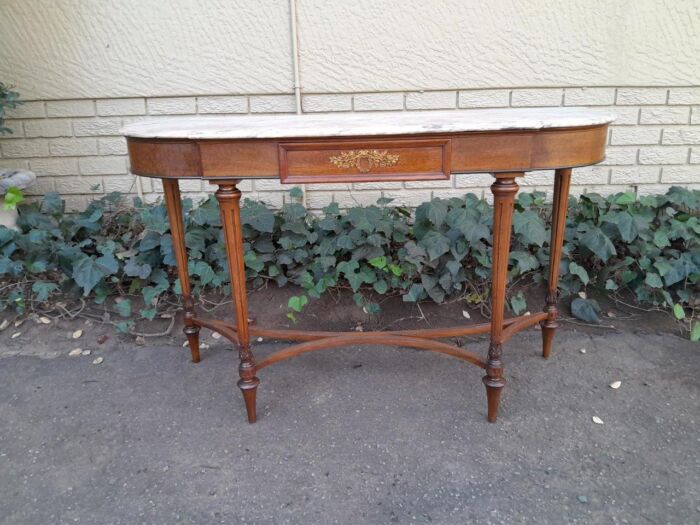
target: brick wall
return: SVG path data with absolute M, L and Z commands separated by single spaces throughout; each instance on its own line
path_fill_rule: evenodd
M 574 170 L 572 192 L 578 194 L 586 192 L 610 193 L 632 189 L 640 195 L 664 192 L 671 184 L 700 189 L 700 87 L 642 88 L 595 88 L 499 89 L 303 95 L 303 112 L 364 111 L 388 110 L 397 111 L 462 108 L 571 106 L 575 105 L 611 108 L 618 116 L 610 131 L 607 159 L 601 165 Z M 136 195 L 138 183 L 148 201 L 160 198 L 162 189 L 158 181 L 143 178 L 138 180 L 130 174 L 125 142 L 117 133 L 124 123 L 156 115 L 277 113 L 294 112 L 293 95 L 274 95 L 177 97 L 29 101 L 9 113 L 7 125 L 15 132 L 0 139 L 0 168 L 28 168 L 38 174 L 38 184 L 27 193 L 37 195 L 56 190 L 65 197 L 71 209 L 82 209 L 92 199 L 113 191 Z M 487 174 L 456 175 L 451 181 L 306 185 L 306 205 L 317 210 L 335 200 L 343 207 L 371 203 L 381 196 L 394 198 L 397 203 L 414 206 L 435 196 L 445 197 L 462 195 L 467 192 L 490 196 L 488 188 L 493 178 Z M 241 184 L 246 197 L 281 206 L 289 188 L 273 180 L 254 180 Z M 530 172 L 521 183 L 522 189 L 551 191 L 551 172 Z M 182 192 L 196 199 L 206 196 L 212 187 L 200 181 L 181 181 Z

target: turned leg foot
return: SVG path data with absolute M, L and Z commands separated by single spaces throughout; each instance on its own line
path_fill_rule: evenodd
M 242 379 L 237 383 L 242 392 L 244 398 L 247 414 L 248 422 L 252 424 L 256 422 L 257 417 L 256 412 L 256 396 L 257 388 L 260 382 L 258 378 L 256 377 L 251 380 L 245 381 Z
M 199 341 L 199 336 L 200 328 L 197 326 L 185 326 L 183 331 L 187 338 L 191 353 L 192 362 L 196 363 L 200 362 Z
M 487 418 L 489 422 L 494 423 L 496 422 L 502 390 L 505 385 L 505 380 L 502 378 L 495 378 L 487 376 L 483 376 L 483 382 L 486 388 L 488 408 Z
M 555 331 L 558 325 L 555 321 L 550 320 L 546 320 L 541 323 L 542 339 L 543 344 L 542 349 L 542 356 L 546 359 L 550 357 L 551 353 L 552 345 Z
M 240 379 L 237 384 L 241 390 L 244 398 L 249 423 L 255 423 L 257 418 L 256 411 L 256 394 L 260 381 L 255 375 L 255 366 L 252 360 L 247 360 L 240 363 L 239 370 Z

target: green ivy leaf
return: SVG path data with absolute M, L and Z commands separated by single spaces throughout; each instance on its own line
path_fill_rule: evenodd
M 123 333 L 128 333 L 134 325 L 135 323 L 132 321 L 122 321 L 117 323 L 116 322 L 115 326 L 118 332 Z
M 618 285 L 611 279 L 607 279 L 605 285 L 605 289 L 613 291 L 618 289 Z
M 616 254 L 615 248 L 611 241 L 600 228 L 593 226 L 588 228 L 586 232 L 580 237 L 580 243 L 605 262 L 611 257 Z
M 628 191 L 629 192 L 622 193 L 614 199 L 616 204 L 625 206 L 636 203 L 636 196 L 634 192 Z
M 36 301 L 41 302 L 45 302 L 48 298 L 51 293 L 59 288 L 57 284 L 49 282 L 38 281 L 33 283 L 32 287 L 32 291 L 35 295 Z
M 580 278 L 584 285 L 587 285 L 589 282 L 589 276 L 587 272 L 583 267 L 572 261 L 569 266 L 569 271 L 572 275 L 576 275 Z
M 132 313 L 132 307 L 131 300 L 127 298 L 123 298 L 115 303 L 115 307 L 118 313 L 122 317 L 130 317 Z
M 354 273 L 359 267 L 359 263 L 355 259 L 350 261 L 343 261 L 338 264 L 336 268 L 336 273 L 338 276 L 342 275 L 346 275 Z
M 25 200 L 24 196 L 21 190 L 14 186 L 10 186 L 6 191 L 4 198 L 4 202 L 3 206 L 4 210 L 15 210 L 17 207 L 17 205 Z
M 209 264 L 204 261 L 199 260 L 195 263 L 192 269 L 192 273 L 200 277 L 201 284 L 205 286 L 210 283 L 215 279 L 216 275 L 214 271 Z
M 527 302 L 524 295 L 522 291 L 518 291 L 513 297 L 511 297 L 510 303 L 512 311 L 517 315 L 519 315 L 527 310 Z
M 364 312 L 370 315 L 375 315 L 379 313 L 380 311 L 380 305 L 376 303 L 372 302 L 368 302 L 363 308 Z
M 513 215 L 513 224 L 514 230 L 517 234 L 522 235 L 523 239 L 526 244 L 533 244 L 538 246 L 542 246 L 546 239 L 546 230 L 544 222 L 540 216 L 534 211 L 529 210 L 522 212 L 515 212 Z
M 373 232 L 374 228 L 368 208 L 361 208 L 357 207 L 348 210 L 347 217 L 351 224 L 359 231 L 369 233 Z
M 308 299 L 306 295 L 299 296 L 293 296 L 289 298 L 288 303 L 288 308 L 292 309 L 295 312 L 300 313 L 306 304 L 308 304 Z
M 669 287 L 685 279 L 693 270 L 685 264 L 685 260 L 680 259 L 674 260 L 658 260 L 652 265 L 657 269 L 660 276 L 663 277 L 665 285 Z M 697 267 L 693 269 L 697 272 Z
M 371 259 L 368 261 L 370 265 L 376 268 L 380 269 L 384 269 L 387 265 L 387 257 L 385 256 L 380 256 Z
M 448 207 L 447 202 L 440 199 L 435 199 L 427 204 L 426 216 L 435 227 L 438 228 L 443 224 L 447 216 L 448 211 Z
M 448 238 L 440 233 L 435 231 L 429 231 L 421 240 L 419 244 L 421 246 L 425 249 L 431 261 L 437 260 L 442 255 L 448 252 L 450 248 L 450 242 Z
M 592 324 L 600 324 L 599 315 L 601 311 L 600 307 L 596 301 L 592 299 L 575 298 L 571 304 L 571 309 L 572 313 L 576 318 Z
M 72 271 L 72 276 L 74 280 L 83 290 L 84 296 L 88 296 L 90 292 L 103 278 L 116 272 L 118 265 L 114 256 L 110 255 L 95 259 L 87 256 L 85 256 L 73 264 Z
M 26 268 L 31 273 L 42 273 L 46 271 L 47 265 L 45 261 L 38 260 L 27 263 Z
M 382 295 L 386 293 L 388 289 L 388 285 L 386 281 L 384 280 L 377 280 L 373 285 L 374 290 L 378 293 Z
M 608 222 L 616 225 L 622 239 L 623 240 L 628 243 L 634 240 L 638 234 L 636 225 L 633 217 L 628 211 L 620 211 L 616 212 L 607 212 L 602 219 L 604 222 Z
M 50 192 L 45 194 L 42 200 L 40 208 L 40 212 L 53 216 L 61 216 L 64 212 L 64 203 L 59 194 L 55 192 Z
M 96 262 L 106 273 L 106 275 L 111 275 L 117 273 L 119 268 L 119 264 L 115 256 L 110 253 L 107 253 L 102 256 L 97 258 Z
M 653 288 L 663 288 L 663 283 L 660 276 L 657 274 L 652 272 L 648 272 L 645 277 L 645 283 L 649 286 Z
M 289 192 L 290 197 L 296 199 L 301 199 L 303 196 L 303 191 L 300 187 L 294 186 L 296 187 L 291 188 Z
M 656 246 L 660 248 L 664 248 L 665 247 L 670 246 L 670 241 L 666 232 L 661 230 L 657 230 L 654 234 L 653 241 Z
M 146 231 L 143 236 L 139 244 L 139 251 L 143 252 L 159 247 L 161 244 L 161 239 L 162 235 L 156 232 L 152 231 Z
M 411 286 L 407 294 L 403 295 L 402 300 L 405 302 L 416 302 L 420 300 L 424 293 L 423 285 L 413 283 Z
M 265 262 L 258 258 L 254 251 L 247 251 L 244 256 L 244 262 L 246 267 L 256 272 L 259 272 L 263 270 L 265 266 Z
M 354 246 L 352 239 L 349 235 L 340 235 L 336 241 L 336 245 L 341 249 L 352 250 Z
M 516 265 L 520 273 L 522 274 L 535 269 L 539 268 L 540 264 L 538 260 L 535 256 L 528 252 L 522 251 L 514 251 L 510 253 L 510 258 L 516 261 Z
M 150 265 L 146 263 L 142 264 L 138 263 L 135 257 L 131 257 L 126 263 L 124 267 L 124 273 L 128 276 L 133 277 L 137 277 L 142 279 L 146 279 L 151 273 L 152 269 Z
M 681 320 L 685 318 L 685 312 L 683 306 L 677 303 L 673 305 L 673 312 L 676 319 Z
M 700 341 L 700 321 L 696 321 L 693 325 L 693 326 L 690 333 L 689 339 L 694 342 L 696 342 Z
M 468 220 L 459 225 L 459 229 L 469 243 L 475 244 L 484 239 L 488 239 L 490 236 L 490 229 L 484 224 L 478 223 L 474 221 Z
M 262 204 L 255 202 L 248 202 L 246 206 L 241 209 L 241 222 L 245 225 L 249 225 L 259 232 L 268 233 L 274 232 L 275 217 L 271 210 Z

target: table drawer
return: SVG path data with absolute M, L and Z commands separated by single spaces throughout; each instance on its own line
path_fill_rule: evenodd
M 445 180 L 450 178 L 451 148 L 450 139 L 396 139 L 394 140 L 344 140 L 325 142 L 284 142 L 278 144 L 280 181 L 283 183 L 360 182 L 383 181 L 400 181 L 440 179 Z

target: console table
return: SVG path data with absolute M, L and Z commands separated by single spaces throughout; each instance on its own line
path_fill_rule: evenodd
M 504 387 L 502 345 L 516 333 L 537 323 L 541 323 L 544 358 L 550 355 L 557 317 L 557 288 L 572 168 L 603 161 L 608 127 L 614 116 L 606 110 L 560 107 L 544 109 L 513 109 L 354 113 L 303 115 L 166 117 L 129 124 L 122 131 L 127 138 L 132 173 L 162 179 L 184 304 L 184 329 L 194 362 L 200 362 L 199 331 L 203 326 L 221 334 L 239 347 L 239 387 L 241 387 L 250 424 L 256 421 L 256 391 L 260 382 L 257 374 L 267 366 L 307 352 L 352 345 L 384 344 L 422 349 L 450 355 L 484 369 L 489 421 L 495 423 L 501 393 Z M 326 332 L 259 328 L 249 323 L 240 210 L 241 191 L 235 186 L 244 178 L 278 178 L 283 184 L 435 180 L 449 179 L 453 173 L 484 173 L 493 173 L 493 213 L 491 319 L 489 323 L 448 328 L 374 332 Z M 505 296 L 514 198 L 518 190 L 517 179 L 530 170 L 553 169 L 553 202 L 548 289 L 543 312 L 505 319 Z M 185 235 L 178 179 L 201 178 L 219 187 L 215 194 L 220 206 L 235 308 L 235 324 L 196 316 L 189 279 Z M 250 336 L 302 341 L 257 361 L 250 350 Z M 486 358 L 439 339 L 490 332 L 490 344 Z

